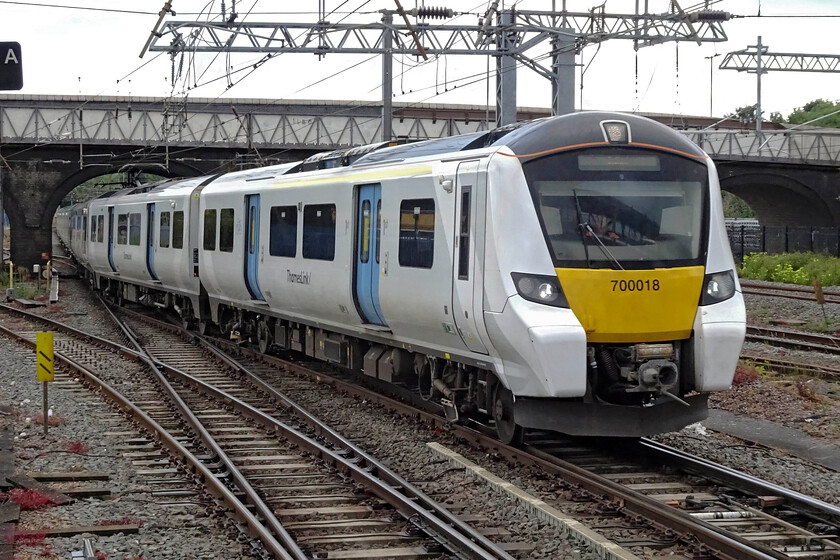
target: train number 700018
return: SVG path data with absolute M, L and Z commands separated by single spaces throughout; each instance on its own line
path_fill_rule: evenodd
M 611 280 L 613 292 L 625 292 L 658 291 L 660 290 L 660 282 L 658 279 L 650 280 Z

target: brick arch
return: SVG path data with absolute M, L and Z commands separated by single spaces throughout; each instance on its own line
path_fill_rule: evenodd
M 836 200 L 832 200 L 832 185 L 827 185 L 823 179 L 814 177 L 811 172 L 799 172 L 779 166 L 719 165 L 721 189 L 737 196 L 746 202 L 754 211 L 758 220 L 766 225 L 815 226 L 836 226 L 840 220 L 837 210 Z
M 3 193 L 4 209 L 9 218 L 11 229 L 11 259 L 16 265 L 30 268 L 33 264 L 42 263 L 42 253 L 52 251 L 51 228 L 54 215 L 62 199 L 71 191 L 82 183 L 95 177 L 120 171 L 124 166 L 87 166 L 68 173 L 67 166 L 69 162 L 45 162 L 33 159 L 16 161 L 13 170 L 0 170 L 3 174 Z M 182 176 L 197 176 L 203 174 L 199 169 L 180 162 L 172 162 L 167 172 L 158 164 L 136 164 L 133 168 L 171 177 Z
M 79 170 L 65 177 L 53 191 L 44 208 L 44 213 L 41 218 L 41 226 L 50 228 L 55 213 L 63 199 L 77 187 L 90 180 L 101 176 L 125 171 L 125 166 L 103 168 L 90 166 Z M 169 178 L 182 177 L 195 177 L 203 174 L 201 170 L 181 162 L 171 162 L 167 168 L 159 164 L 140 164 L 132 165 L 131 169 L 154 174 Z

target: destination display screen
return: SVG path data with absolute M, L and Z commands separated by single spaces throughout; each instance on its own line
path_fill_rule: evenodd
M 634 155 L 626 154 L 580 154 L 577 156 L 578 162 L 578 169 L 582 171 L 660 171 L 660 161 L 658 155 L 638 154 Z

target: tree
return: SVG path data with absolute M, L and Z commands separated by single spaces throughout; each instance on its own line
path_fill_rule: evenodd
M 755 105 L 750 105 L 737 108 L 734 113 L 730 113 L 725 115 L 726 118 L 733 118 L 738 120 L 742 122 L 750 122 L 755 121 L 755 113 L 756 109 Z
M 789 116 L 788 121 L 792 124 L 801 124 L 808 123 L 813 126 L 836 128 L 840 128 L 840 103 L 833 102 L 822 99 L 817 99 L 807 103 L 803 107 L 795 109 Z
M 721 191 L 722 196 L 723 208 L 725 218 L 754 218 L 755 214 L 746 202 L 737 196 L 726 191 Z

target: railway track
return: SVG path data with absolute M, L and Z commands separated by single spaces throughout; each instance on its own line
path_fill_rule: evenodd
M 802 300 L 815 302 L 816 298 L 813 287 L 807 286 L 769 286 L 741 279 L 740 281 L 742 293 L 763 296 L 779 297 L 789 299 Z M 829 289 L 823 289 L 826 304 L 840 304 L 840 291 Z
M 787 329 L 762 327 L 747 325 L 746 340 L 750 342 L 765 343 L 773 346 L 832 354 L 840 354 L 840 337 L 797 331 Z
M 840 379 L 840 368 L 815 364 L 803 361 L 789 360 L 769 357 L 765 355 L 754 352 L 746 351 L 742 351 L 741 358 L 752 362 L 766 365 L 781 373 L 796 375 L 811 375 L 831 380 L 835 380 Z
M 284 370 L 383 404 L 396 411 L 422 417 L 433 425 L 446 426 L 458 435 L 482 448 L 504 456 L 523 465 L 536 465 L 569 483 L 586 490 L 593 501 L 605 495 L 618 514 L 645 519 L 665 535 L 661 539 L 617 537 L 618 544 L 626 546 L 667 547 L 679 542 L 695 555 L 712 549 L 719 558 L 808 558 L 821 559 L 840 558 L 840 546 L 835 535 L 840 532 L 840 509 L 749 476 L 647 440 L 621 444 L 619 454 L 551 434 L 530 434 L 523 449 L 506 446 L 485 434 L 468 427 L 449 424 L 437 414 L 387 396 L 378 395 L 339 374 L 328 374 L 323 371 L 313 372 L 303 365 L 263 355 L 226 341 L 214 339 L 213 343 L 234 354 L 254 369 Z M 620 535 L 635 527 L 632 521 L 616 524 L 616 531 Z
M 190 338 L 179 340 L 163 334 L 161 322 L 132 316 L 126 339 L 136 336 L 147 345 L 151 363 L 159 367 L 187 405 L 195 405 L 197 419 L 208 423 L 207 433 L 235 445 L 216 450 L 201 437 L 203 454 L 214 458 L 213 464 L 224 472 L 232 472 L 230 463 L 219 466 L 219 458 L 227 456 L 234 469 L 240 464 L 250 468 L 257 494 L 268 495 L 265 484 L 293 491 L 323 489 L 325 493 L 272 495 L 280 501 L 269 508 L 305 499 L 345 500 L 347 474 L 341 481 L 317 474 L 314 484 L 278 484 L 271 465 L 294 464 L 300 460 L 293 449 L 266 442 L 280 429 L 275 423 L 265 424 L 261 433 L 253 432 L 267 410 L 291 414 L 290 400 L 265 399 L 274 392 L 272 380 L 282 378 L 284 385 L 299 391 L 313 391 L 307 384 L 339 388 L 449 429 L 477 445 L 524 465 L 535 465 L 568 483 L 585 490 L 596 509 L 612 509 L 626 520 L 615 524 L 613 539 L 622 545 L 661 548 L 678 545 L 695 554 L 711 550 L 718 558 L 840 558 L 840 546 L 830 533 L 840 531 L 840 509 L 647 441 L 624 443 L 609 451 L 549 434 L 530 434 L 525 449 L 510 448 L 468 427 L 452 425 L 436 414 L 373 392 L 336 374 L 256 353 L 226 341 L 212 341 L 240 359 L 215 351 L 210 358 L 193 343 L 204 339 L 168 324 L 166 328 Z M 67 340 L 66 349 L 79 358 L 98 361 L 104 352 L 110 356 L 119 353 L 134 361 L 142 360 L 138 351 L 94 339 L 89 346 L 79 344 L 79 333 Z M 307 546 L 328 546 L 340 539 L 345 547 L 347 535 L 311 534 L 312 522 L 285 518 L 283 525 L 293 530 L 306 528 Z M 162 421 L 177 415 L 146 393 L 141 404 Z M 348 442 L 343 452 L 377 472 L 381 469 L 366 462 L 363 452 Z M 658 537 L 627 535 L 639 530 L 637 518 L 644 518 Z M 374 492 L 365 506 L 381 515 L 384 499 Z M 428 543 L 402 549 L 441 551 Z M 228 398 L 237 395 L 252 402 L 237 406 Z M 410 487 L 406 481 L 392 480 L 386 485 L 399 488 Z M 323 519 L 318 528 L 348 521 Z M 295 411 L 289 424 L 300 422 L 305 413 Z M 235 416 L 233 407 L 241 407 L 248 420 Z M 388 531 L 373 531 L 376 538 L 388 539 Z M 410 531 L 397 531 L 401 539 L 415 537 Z M 57 337 L 56 349 L 65 348 L 63 335 Z M 254 373 L 265 375 L 268 382 L 249 377 Z M 349 530 L 358 531 L 361 524 L 354 519 Z M 331 508 L 321 504 L 306 514 Z M 324 448 L 338 446 L 331 440 L 320 445 Z M 324 433 L 324 426 L 309 430 Z M 609 523 L 603 531 L 610 534 Z
M 745 338 L 746 342 L 764 344 L 769 346 L 834 355 L 840 355 L 840 338 L 822 334 L 803 332 L 780 328 L 769 328 L 748 325 Z M 829 365 L 817 364 L 812 361 L 803 361 L 770 357 L 754 351 L 742 350 L 741 358 L 755 362 L 765 364 L 782 373 L 796 375 L 808 374 L 831 380 L 840 379 L 840 367 L 834 367 Z
M 121 325 L 129 346 L 107 341 L 28 313 L 2 306 L 4 313 L 16 315 L 11 327 L 2 330 L 30 344 L 44 325 L 56 331 L 56 355 L 84 376 L 87 383 L 106 394 L 158 438 L 171 455 L 186 463 L 185 473 L 207 485 L 207 492 L 221 500 L 250 536 L 275 558 L 367 558 L 404 557 L 512 559 L 509 554 L 361 450 L 270 387 L 260 383 L 248 371 L 217 354 L 213 355 L 156 328 L 134 324 L 144 345 L 126 324 Z M 115 372 L 106 379 L 103 370 Z M 123 395 L 131 393 L 134 403 Z

